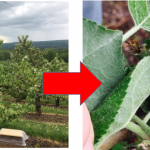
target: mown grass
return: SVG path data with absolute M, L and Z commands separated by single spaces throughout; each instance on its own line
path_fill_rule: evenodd
M 44 113 L 50 113 L 55 114 L 68 115 L 68 109 L 63 109 L 51 107 L 42 106 L 41 108 L 41 112 Z M 36 112 L 35 106 L 32 111 L 29 112 Z
M 68 115 L 68 109 L 63 109 L 51 107 L 46 107 L 42 106 L 41 109 L 42 113 L 51 113 L 55 114 Z
M 59 125 L 51 124 L 39 123 L 38 121 L 38 123 L 34 121 L 27 120 L 23 120 L 18 122 L 18 121 L 15 120 L 10 123 L 4 124 L 0 124 L 0 128 L 4 128 L 15 129 L 22 130 L 28 135 L 35 137 L 40 137 L 42 138 L 54 140 L 62 142 L 67 142 L 68 144 L 68 125 Z

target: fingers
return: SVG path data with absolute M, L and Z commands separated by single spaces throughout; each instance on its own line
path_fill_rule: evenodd
M 89 112 L 84 102 L 83 107 L 83 144 L 84 150 L 88 150 L 89 149 L 84 149 L 88 146 L 86 145 L 91 146 L 93 147 L 94 137 L 93 127 L 90 116 Z M 92 150 L 91 148 L 90 150 Z
M 91 125 L 89 123 L 90 118 L 89 113 L 86 107 L 85 102 L 83 105 L 83 147 L 88 139 L 88 137 L 90 133 L 90 129 Z
M 93 144 L 90 138 L 89 138 L 84 146 L 83 150 L 94 150 L 93 145 Z
M 91 142 L 92 140 L 92 144 L 94 144 L 94 134 L 93 125 L 91 121 L 91 125 L 90 130 L 91 128 L 90 133 L 90 137 L 89 135 Z

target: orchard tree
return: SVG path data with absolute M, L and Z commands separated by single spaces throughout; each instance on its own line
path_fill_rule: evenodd
M 10 59 L 10 51 L 8 50 L 1 50 L 0 53 L 0 61 L 7 61 L 5 60 Z
M 24 99 L 28 100 L 29 104 L 35 104 L 36 106 L 36 110 L 37 114 L 41 115 L 41 108 L 40 99 L 45 97 L 46 96 L 42 94 L 42 76 L 43 72 L 66 72 L 68 71 L 68 67 L 66 63 L 65 62 L 61 60 L 61 61 L 56 57 L 50 62 L 43 57 L 43 52 L 40 51 L 39 48 L 31 47 L 32 41 L 27 40 L 28 36 L 22 36 L 22 40 L 19 36 L 18 38 L 20 43 L 15 45 L 15 52 L 12 59 L 7 61 L 3 67 L 3 72 L 2 72 L 0 77 L 2 81 L 0 84 L 1 90 L 4 95 L 6 93 L 16 98 L 16 101 L 20 101 Z
M 3 40 L 0 39 L 0 48 L 1 48 L 3 44 Z
M 55 56 L 56 58 L 56 52 L 49 48 L 47 48 L 45 49 L 46 53 L 44 54 L 44 58 L 48 60 L 50 63 L 54 58 Z

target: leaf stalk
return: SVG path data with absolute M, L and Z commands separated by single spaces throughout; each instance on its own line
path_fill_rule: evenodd
M 139 124 L 139 125 L 150 137 L 150 127 L 145 123 L 138 117 L 135 115 L 134 115 L 132 119 Z
M 143 139 L 149 139 L 149 135 L 138 125 L 132 122 L 129 122 L 125 128 L 135 133 L 140 137 Z
M 138 25 L 136 25 L 132 28 L 126 33 L 123 35 L 123 39 L 122 42 L 126 41 L 127 39 L 140 29 L 145 22 L 149 19 L 150 15 L 150 14 Z
M 143 120 L 143 121 L 145 124 L 149 121 L 150 117 L 150 111 L 145 117 Z
M 122 42 L 124 42 L 131 36 L 135 33 L 140 29 L 141 25 L 136 26 L 138 25 L 135 26 L 125 33 L 123 36 Z

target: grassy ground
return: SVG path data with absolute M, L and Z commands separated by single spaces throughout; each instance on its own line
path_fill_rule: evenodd
M 0 129 L 3 128 L 15 129 L 22 130 L 28 135 L 29 135 L 33 137 L 42 137 L 40 138 L 55 140 L 60 142 L 64 142 L 68 143 L 68 124 L 63 125 L 59 124 L 48 123 L 38 122 L 30 120 L 22 120 L 18 122 L 18 121 L 15 120 L 9 123 L 3 124 L 0 123 Z M 68 109 L 55 108 L 51 107 L 42 106 L 41 109 L 42 113 L 59 114 L 64 115 L 68 115 Z M 3 100 L 15 100 L 14 98 L 8 95 L 0 95 Z M 46 103 L 48 104 L 54 104 L 54 102 L 56 101 L 52 100 L 48 102 Z M 62 104 L 68 106 L 67 105 L 68 102 L 65 102 Z M 35 108 L 34 108 L 32 112 L 35 112 Z M 62 103 L 60 103 L 61 106 Z M 44 102 L 43 100 L 42 102 Z
M 51 113 L 55 114 L 68 115 L 68 109 L 63 109 L 50 107 L 43 107 L 42 105 L 41 110 L 43 113 Z
M 41 109 L 42 113 L 50 113 L 55 114 L 68 115 L 68 109 L 63 109 L 51 107 L 42 106 Z M 32 111 L 29 112 L 36 112 L 35 107 L 34 108 Z
M 67 106 L 68 106 L 68 95 L 62 95 L 61 99 L 60 97 L 60 103 L 59 101 L 60 105 Z M 44 103 L 49 104 L 53 104 L 54 106 L 55 102 L 55 96 L 52 96 L 51 99 L 41 99 L 41 102 Z M 63 99 L 63 100 L 62 101 L 62 99 Z
M 39 123 L 38 121 L 38 123 L 34 121 L 27 120 L 23 120 L 18 122 L 18 121 L 15 120 L 10 123 L 4 124 L 0 124 L 0 128 L 4 128 L 4 127 L 6 128 L 22 130 L 27 134 L 35 137 L 41 137 L 46 139 L 57 140 L 55 141 L 67 142 L 68 144 L 68 125 L 61 125 L 51 124 Z
M 51 104 L 53 104 L 54 106 L 55 102 L 54 100 L 41 100 L 42 103 Z M 61 99 L 59 103 L 61 107 L 61 105 L 65 106 L 68 106 L 68 101 L 61 101 Z

